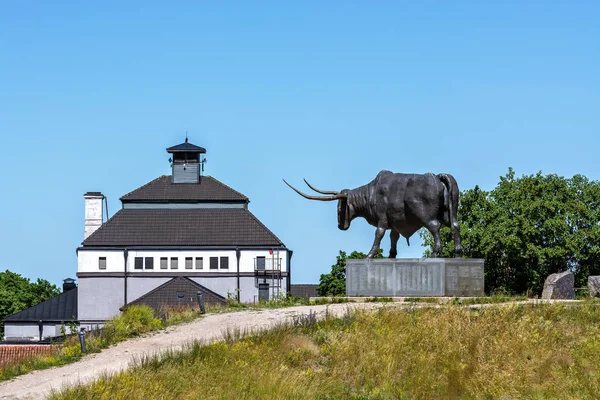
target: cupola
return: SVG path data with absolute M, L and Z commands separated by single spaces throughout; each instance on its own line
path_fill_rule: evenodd
M 195 145 L 188 142 L 188 138 L 186 137 L 185 142 L 181 144 L 167 148 L 167 152 L 173 156 L 169 159 L 172 169 L 172 183 L 200 183 L 200 177 L 203 171 L 203 165 L 206 160 L 203 155 L 206 153 L 206 149 Z

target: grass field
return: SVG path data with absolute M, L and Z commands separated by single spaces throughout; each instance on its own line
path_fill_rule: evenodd
M 70 388 L 52 395 L 52 399 L 386 399 L 597 399 L 600 386 L 600 310 L 597 303 L 588 302 L 580 305 L 503 305 L 476 310 L 450 305 L 439 308 L 400 310 L 388 308 L 372 313 L 359 313 L 340 319 L 281 326 L 271 331 L 240 338 L 234 331 L 227 334 L 228 341 L 211 345 L 191 344 L 187 350 L 141 360 L 130 370 L 115 376 L 101 378 L 92 384 Z

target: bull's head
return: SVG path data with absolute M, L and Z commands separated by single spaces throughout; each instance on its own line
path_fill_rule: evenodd
M 326 196 L 314 196 L 305 194 L 292 186 L 284 180 L 285 183 L 296 192 L 305 198 L 312 200 L 327 201 L 331 201 L 338 200 L 338 228 L 341 230 L 347 230 L 350 226 L 351 221 L 355 218 L 354 208 L 352 204 L 349 200 L 349 191 L 345 189 L 339 192 L 337 191 L 322 191 L 315 188 L 304 179 L 304 182 L 313 190 L 318 193 L 325 195 Z

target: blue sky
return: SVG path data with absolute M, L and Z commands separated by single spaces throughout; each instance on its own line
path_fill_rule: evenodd
M 323 189 L 353 188 L 369 182 L 382 168 L 398 172 L 447 172 L 453 174 L 463 190 L 477 185 L 491 190 L 511 166 L 518 175 L 539 172 L 571 176 L 578 173 L 600 180 L 598 157 L 600 138 L 600 2 L 458 2 L 306 2 L 104 2 L 100 3 L 23 1 L 0 3 L 0 270 L 9 269 L 31 278 L 43 277 L 54 283 L 76 274 L 76 250 L 83 238 L 83 192 L 100 190 L 108 197 L 110 215 L 120 208 L 118 197 L 169 171 L 167 147 L 183 142 L 187 130 L 192 143 L 208 148 L 206 172 L 250 197 L 250 210 L 293 250 L 293 282 L 316 283 L 320 274 L 328 272 L 339 249 L 369 251 L 375 230 L 363 221 L 354 221 L 349 232 L 337 230 L 335 203 L 308 202 L 284 186 L 282 178 L 302 188 L 302 178 Z M 409 249 L 402 241 L 398 256 L 419 257 L 423 250 L 416 235 Z

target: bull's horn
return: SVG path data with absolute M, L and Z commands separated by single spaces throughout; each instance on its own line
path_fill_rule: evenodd
M 283 179 L 284 182 L 297 193 L 305 198 L 312 200 L 329 201 L 337 200 L 340 199 L 345 198 L 348 196 L 345 194 L 338 194 L 331 196 L 313 196 L 307 195 L 295 188 L 286 181 Z
M 305 178 L 304 181 L 307 185 L 310 188 L 314 191 L 321 194 L 330 195 L 337 195 L 341 193 L 338 191 L 322 191 L 313 187 Z

